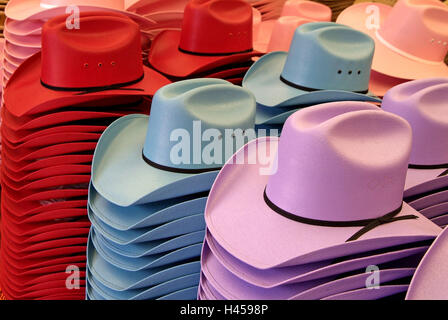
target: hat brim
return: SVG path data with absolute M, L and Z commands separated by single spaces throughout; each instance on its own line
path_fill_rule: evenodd
M 210 193 L 206 208 L 205 217 L 208 229 L 219 244 L 228 252 L 241 261 L 258 269 L 266 269 L 283 266 L 289 266 L 308 263 L 335 258 L 407 243 L 432 239 L 440 232 L 440 228 L 435 225 L 405 203 L 397 217 L 410 214 L 416 215 L 418 219 L 398 221 L 383 225 L 368 232 L 357 240 L 345 242 L 361 228 L 349 227 L 339 228 L 323 227 L 294 222 L 274 212 L 265 202 L 263 196 L 269 176 L 261 174 L 260 169 L 268 170 L 269 166 L 258 163 L 252 165 L 250 159 L 257 159 L 257 155 L 276 154 L 279 138 L 273 137 L 266 137 L 253 140 L 240 149 L 223 167 L 214 183 Z M 239 179 L 232 179 L 232 188 L 228 188 L 228 179 L 237 175 Z M 319 234 L 324 234 L 324 237 L 315 237 Z M 246 164 L 242 164 L 242 158 Z
M 336 90 L 328 90 L 306 91 L 295 88 L 284 83 L 280 78 L 288 54 L 287 52 L 277 51 L 268 54 L 260 58 L 247 72 L 243 80 L 243 87 L 251 91 L 255 96 L 258 104 L 267 107 L 281 107 L 317 104 L 326 102 L 343 101 L 361 101 L 382 102 L 378 98 L 364 94 L 356 93 L 348 91 Z
M 446 275 L 448 271 L 448 259 L 445 258 L 448 256 L 448 232 L 446 228 L 437 238 L 433 243 L 421 261 L 410 284 L 409 289 L 407 293 L 406 300 L 448 300 L 448 283 Z
M 122 231 L 160 225 L 178 219 L 195 214 L 204 212 L 206 203 L 207 197 L 198 198 L 186 197 L 166 200 L 161 202 L 151 203 L 143 205 L 138 205 L 124 208 L 116 205 L 108 201 L 99 194 L 90 183 L 89 190 L 89 206 L 96 217 L 113 228 Z
M 93 229 L 90 238 L 98 253 L 108 262 L 121 269 L 129 271 L 141 271 L 147 269 L 162 267 L 171 265 L 192 259 L 200 256 L 200 252 L 202 247 L 202 242 L 179 248 L 170 252 L 165 252 L 160 254 L 138 258 L 123 257 L 115 252 L 108 249 L 96 235 L 95 227 Z
M 39 52 L 28 59 L 19 67 L 8 82 L 4 95 L 4 101 L 5 105 L 14 105 L 14 108 L 8 110 L 14 116 L 18 117 L 53 110 L 63 106 L 98 100 L 101 98 L 109 98 L 117 96 L 153 96 L 159 88 L 170 83 L 170 81 L 155 71 L 143 66 L 144 76 L 140 82 L 126 87 L 127 90 L 123 90 L 116 89 L 83 94 L 79 96 L 78 92 L 52 90 L 45 87 L 41 84 L 41 53 Z M 128 90 L 129 89 L 139 89 L 137 90 Z
M 90 242 L 88 247 L 87 262 L 89 269 L 93 277 L 107 287 L 113 290 L 119 291 L 123 291 L 155 286 L 155 285 L 186 275 L 200 272 L 200 265 L 199 261 L 182 264 L 167 268 L 160 268 L 135 272 L 126 271 L 115 266 L 103 259 Z
M 134 258 L 138 258 L 150 255 L 158 254 L 179 249 L 180 248 L 203 242 L 205 234 L 205 230 L 201 230 L 172 238 L 135 244 L 125 245 L 119 245 L 110 241 L 107 241 L 99 232 L 96 236 L 106 248 L 125 257 Z
M 18 0 L 11 0 L 5 8 L 5 16 L 16 21 L 33 20 L 47 20 L 57 16 L 66 14 L 66 10 L 67 6 L 48 8 L 43 7 L 40 0 L 29 0 L 25 2 Z M 153 21 L 135 13 L 123 10 L 125 8 L 113 8 L 109 7 L 107 1 L 103 5 L 100 1 L 96 1 L 96 6 L 86 2 L 82 5 L 78 3 L 77 7 L 80 12 L 90 12 L 101 11 L 121 13 L 132 19 L 139 24 L 141 30 L 150 30 L 157 27 L 157 24 Z
M 142 154 L 145 141 L 148 123 L 148 116 L 142 115 L 130 115 L 118 119 L 107 128 L 101 137 L 96 148 L 92 165 L 92 184 L 102 197 L 115 204 L 124 207 L 158 201 L 203 192 L 209 190 L 218 172 L 216 171 L 194 174 L 179 173 L 162 170 L 151 166 L 144 161 Z M 120 181 L 119 185 L 110 181 Z
M 366 9 L 372 3 L 359 3 L 345 9 L 337 18 L 337 23 L 343 24 L 365 33 L 372 37 L 375 42 L 375 51 L 372 66 L 373 70 L 392 77 L 411 80 L 416 79 L 436 77 L 448 77 L 448 67 L 443 61 L 439 62 L 434 62 L 430 61 L 426 62 L 422 59 L 416 60 L 406 57 L 399 53 L 392 50 L 376 37 L 376 28 L 368 29 L 366 21 L 367 16 Z M 383 26 L 385 20 L 392 8 L 391 6 L 375 2 L 375 6 L 379 8 L 379 27 Z
M 161 73 L 170 77 L 183 78 L 202 72 L 222 66 L 240 62 L 248 61 L 253 57 L 261 54 L 256 51 L 252 51 L 243 53 L 228 55 L 207 55 L 191 54 L 185 53 L 179 50 L 181 31 L 175 30 L 167 30 L 157 35 L 152 44 L 148 59 L 150 65 Z
M 448 190 L 444 190 L 446 191 L 442 191 L 431 194 L 415 200 L 408 203 L 410 205 L 417 210 L 421 210 L 429 207 L 435 205 L 448 201 Z
M 440 174 L 447 170 L 445 169 L 416 169 L 410 168 L 407 172 L 406 180 L 405 185 L 404 198 L 407 198 L 413 196 L 433 190 L 448 186 L 448 175 L 439 177 Z
M 436 217 L 444 215 L 448 213 L 448 202 L 443 202 L 426 208 L 421 210 L 419 210 L 421 214 L 430 219 L 436 218 Z
M 280 124 L 284 124 L 287 118 L 292 114 L 298 110 L 298 108 L 278 108 L 266 107 L 258 105 L 256 110 L 255 125 Z
M 370 76 L 369 86 L 369 90 L 375 95 L 379 97 L 384 97 L 384 96 L 388 90 L 395 86 L 403 83 L 409 81 L 409 80 L 388 76 L 372 70 Z
M 99 294 L 103 299 L 110 300 L 146 300 L 153 299 L 196 285 L 199 283 L 199 273 L 192 274 L 173 279 L 155 286 L 131 291 L 115 291 L 103 285 L 90 274 L 90 270 L 88 268 L 87 276 L 88 282 L 92 287 L 95 294 Z M 88 291 L 89 295 L 90 291 Z
M 376 300 L 392 296 L 397 294 L 404 293 L 408 290 L 409 285 L 382 285 L 375 290 L 371 290 L 371 288 L 366 288 L 350 291 L 327 297 L 321 300 Z
M 102 235 L 106 239 L 119 245 L 127 245 L 151 241 L 155 241 L 175 237 L 193 232 L 200 231 L 205 229 L 203 214 L 197 214 L 178 219 L 153 228 L 147 228 L 134 230 L 122 231 L 117 230 L 100 221 L 93 213 L 89 207 L 88 212 L 88 216 L 96 231 Z
M 259 270 L 241 262 L 233 257 L 215 242 L 208 232 L 206 239 L 207 248 L 221 264 L 226 269 L 242 280 L 252 285 L 262 288 L 269 289 L 281 286 L 310 281 L 332 277 L 362 269 L 369 265 L 374 264 L 376 265 L 391 264 L 401 259 L 418 255 L 422 256 L 429 246 L 422 246 L 406 248 L 387 248 L 383 250 L 370 252 L 346 257 L 337 262 L 332 259 L 313 263 L 294 266 L 286 268 L 277 268 L 266 270 Z M 395 265 L 395 267 L 416 267 L 416 264 L 408 263 L 401 263 L 401 265 Z
M 209 292 L 213 295 L 219 294 L 218 295 L 230 300 L 300 300 L 303 293 L 306 293 L 314 289 L 314 292 L 318 291 L 321 295 L 330 296 L 324 291 L 319 291 L 327 287 L 332 287 L 332 283 L 335 285 L 341 281 L 331 280 L 337 278 L 320 278 L 309 281 L 291 284 L 284 286 L 282 285 L 270 288 L 263 288 L 248 283 L 239 277 L 235 276 L 224 267 L 216 257 L 205 249 L 201 261 L 201 270 L 209 283 L 209 289 L 214 288 Z M 416 269 L 412 267 L 411 272 L 403 273 L 399 276 L 396 275 L 397 279 L 404 278 Z M 346 285 L 350 288 L 356 289 L 356 283 L 346 281 Z M 342 287 L 337 287 L 332 289 L 340 293 L 344 292 Z M 360 270 L 369 265 L 368 261 Z M 363 285 L 361 284 L 360 288 L 365 287 L 365 281 Z M 374 259 L 370 264 L 375 264 Z M 383 284 L 384 279 L 381 279 L 381 284 Z M 367 276 L 368 272 L 363 274 Z M 270 271 L 264 271 L 265 273 Z

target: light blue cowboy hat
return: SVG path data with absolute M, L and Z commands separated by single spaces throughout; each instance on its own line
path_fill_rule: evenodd
M 249 91 L 220 79 L 194 79 L 177 82 L 161 88 L 154 97 L 150 116 L 140 115 L 125 116 L 117 120 L 108 127 L 101 137 L 96 148 L 92 165 L 92 183 L 98 193 L 109 201 L 120 206 L 128 206 L 169 199 L 197 193 L 209 190 L 220 168 L 231 154 L 222 150 L 220 160 L 204 161 L 202 151 L 207 149 L 212 140 L 219 145 L 219 140 L 224 140 L 226 129 L 239 130 L 254 129 L 255 114 L 255 99 Z M 179 152 L 179 140 L 184 143 L 183 136 L 193 148 Z M 215 134 L 207 139 L 203 135 L 206 130 Z M 182 157 L 174 160 L 172 155 Z M 220 143 L 223 150 L 226 143 Z
M 243 78 L 243 87 L 249 89 L 255 96 L 258 105 L 269 107 L 281 107 L 309 105 L 335 101 L 365 101 L 380 102 L 380 99 L 368 94 L 368 87 L 374 50 L 374 41 L 367 35 L 346 26 L 328 22 L 317 22 L 301 25 L 296 29 L 289 52 L 273 52 L 264 56 L 254 63 Z
M 181 262 L 196 258 L 199 259 L 202 247 L 202 243 L 198 243 L 191 245 L 169 252 L 136 258 L 129 258 L 116 253 L 106 248 L 96 236 L 94 228 L 92 228 L 90 239 L 95 249 L 102 257 L 102 258 L 120 269 L 131 271 L 138 271 L 146 269 L 155 268 L 171 265 L 176 263 L 181 264 Z
M 99 233 L 96 233 L 96 236 L 107 249 L 125 257 L 136 258 L 164 253 L 170 251 L 176 250 L 180 248 L 203 242 L 205 235 L 205 230 L 201 230 L 172 238 L 125 245 L 121 245 L 108 240 Z
M 152 287 L 165 282 L 187 275 L 197 273 L 200 271 L 200 262 L 199 261 L 188 262 L 168 267 L 161 267 L 138 271 L 129 271 L 121 269 L 106 261 L 96 250 L 91 241 L 88 242 L 87 265 L 91 274 L 97 281 L 106 287 L 116 291 L 125 291 Z
M 108 201 L 98 193 L 91 183 L 89 186 L 88 201 L 90 208 L 95 217 L 111 227 L 118 230 L 123 231 L 160 225 L 188 216 L 196 214 L 203 213 L 205 208 L 207 196 L 197 198 L 197 194 L 163 201 L 127 207 L 122 207 L 114 204 Z
M 124 291 L 116 291 L 106 287 L 100 283 L 90 274 L 90 270 L 88 268 L 87 270 L 89 290 L 88 295 L 91 296 L 93 291 L 95 297 L 97 297 L 101 300 L 141 300 L 156 299 L 179 291 L 199 284 L 199 273 L 192 274 L 180 277 L 160 284 L 153 287 Z
M 88 217 L 92 225 L 98 233 L 99 232 L 106 239 L 120 245 L 126 245 L 151 241 L 154 241 L 171 238 L 190 233 L 205 230 L 205 225 L 204 214 L 200 213 L 188 216 L 157 226 L 123 231 L 115 229 L 106 224 L 97 218 L 90 208 L 88 206 Z

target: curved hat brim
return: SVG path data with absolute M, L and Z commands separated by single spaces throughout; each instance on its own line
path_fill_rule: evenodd
M 243 263 L 232 256 L 221 247 L 217 243 L 207 232 L 206 241 L 208 247 L 214 255 L 226 269 L 244 281 L 259 288 L 272 289 L 281 286 L 302 282 L 306 282 L 318 279 L 328 279 L 329 277 L 359 270 L 368 265 L 372 264 L 377 265 L 392 264 L 396 261 L 404 258 L 417 255 L 422 254 L 427 250 L 428 246 L 411 247 L 406 249 L 401 246 L 395 250 L 389 247 L 381 252 L 376 251 L 345 257 L 337 262 L 332 259 L 308 264 L 303 264 L 286 268 L 273 268 L 266 272 L 266 270 L 260 270 Z M 405 265 L 403 262 L 399 267 L 414 267 L 417 265 Z
M 203 242 L 205 234 L 204 230 L 178 236 L 173 238 L 127 245 L 119 245 L 110 241 L 108 241 L 99 233 L 96 235 L 103 245 L 108 249 L 125 257 L 132 258 L 140 258 L 145 256 L 163 253 L 170 251 L 176 250 L 180 248 Z
M 250 142 L 236 153 L 225 165 L 220 172 L 211 190 L 206 208 L 205 217 L 208 229 L 219 244 L 228 252 L 236 258 L 247 264 L 259 269 L 266 269 L 315 262 L 408 243 L 432 239 L 440 232 L 440 228 L 404 203 L 402 210 L 397 216 L 410 214 L 416 215 L 418 219 L 399 221 L 383 225 L 368 232 L 357 240 L 345 242 L 361 228 L 357 227 L 336 228 L 315 226 L 292 221 L 276 213 L 268 207 L 263 198 L 264 190 L 267 184 L 269 176 L 261 174 L 263 167 L 266 171 L 270 168 L 259 163 L 253 164 L 242 164 L 241 158 L 246 163 L 250 163 L 252 159 L 257 159 L 256 155 L 276 154 L 278 138 L 268 137 L 257 139 Z M 232 188 L 228 188 L 228 178 L 238 176 L 236 180 L 232 178 Z M 323 238 L 315 236 L 324 234 Z
M 66 14 L 66 10 L 67 6 L 46 8 L 41 5 L 41 0 L 28 0 L 24 2 L 20 0 L 11 0 L 5 8 L 5 15 L 9 18 L 17 21 L 32 20 L 47 20 L 57 16 Z M 124 8 L 111 8 L 106 1 L 103 5 L 100 1 L 96 1 L 96 5 L 92 4 L 91 1 L 85 1 L 85 4 L 79 4 L 77 6 L 81 12 L 109 11 L 123 14 L 129 17 L 139 24 L 140 29 L 144 31 L 157 28 L 157 23 L 133 12 L 125 11 Z
M 437 192 L 436 192 L 426 196 L 420 198 L 410 202 L 408 202 L 412 207 L 419 211 L 426 208 L 448 201 L 448 190 Z
M 59 107 L 97 100 L 104 98 L 109 98 L 117 96 L 152 96 L 159 88 L 170 83 L 170 81 L 155 71 L 144 66 L 144 76 L 142 80 L 135 84 L 125 87 L 126 91 L 118 89 L 94 92 L 82 94 L 78 91 L 59 91 L 48 89 L 41 84 L 41 53 L 39 52 L 28 59 L 19 67 L 8 82 L 4 95 L 4 101 L 5 105 L 10 105 L 15 107 L 9 110 L 12 115 L 17 117 L 53 110 Z M 139 89 L 137 90 L 128 90 L 130 89 Z
M 266 107 L 259 105 L 256 110 L 255 124 L 258 125 L 279 124 L 283 124 L 289 116 L 298 110 L 298 108 L 288 109 L 290 108 L 278 108 Z
M 395 86 L 403 83 L 408 81 L 409 80 L 388 76 L 380 73 L 373 70 L 371 72 L 369 83 L 369 90 L 375 95 L 379 97 L 384 97 L 384 96 L 388 90 Z
M 87 258 L 87 263 L 91 273 L 99 282 L 113 290 L 122 291 L 137 289 L 145 287 L 151 287 L 164 282 L 189 274 L 198 273 L 200 270 L 200 262 L 192 262 L 181 265 L 177 265 L 170 268 L 161 268 L 151 269 L 150 271 L 146 270 L 136 272 L 132 272 L 121 269 L 111 264 L 99 255 L 94 246 L 89 242 Z
M 142 155 L 148 124 L 148 116 L 142 115 L 130 115 L 118 119 L 107 128 L 99 140 L 94 155 L 92 166 L 92 183 L 99 194 L 110 202 L 124 207 L 158 201 L 203 192 L 209 190 L 218 172 L 214 171 L 196 174 L 191 174 L 171 172 L 155 168 L 145 162 Z M 110 183 L 114 181 L 120 181 L 120 183 Z
M 445 258 L 448 256 L 448 229 L 445 229 L 437 238 L 433 243 L 421 261 L 410 284 L 406 299 L 407 300 L 448 300 L 448 280 L 446 276 L 448 272 L 448 259 Z
M 185 53 L 179 50 L 181 31 L 175 30 L 168 30 L 159 34 L 154 40 L 152 44 L 148 59 L 151 66 L 163 74 L 171 77 L 180 78 L 184 78 L 196 73 L 199 73 L 225 65 L 248 61 L 254 56 L 261 55 L 255 51 L 243 53 L 227 55 L 207 55 L 191 54 Z
M 207 198 L 205 197 L 193 199 L 192 197 L 185 197 L 167 200 L 159 202 L 133 206 L 124 208 L 116 205 L 108 201 L 99 194 L 90 183 L 89 190 L 89 205 L 94 214 L 102 221 L 115 229 L 123 231 L 133 229 L 142 228 L 159 225 L 178 219 L 195 214 L 204 212 Z
M 448 202 L 444 202 L 431 206 L 430 206 L 424 209 L 420 210 L 420 214 L 421 213 L 426 217 L 430 219 L 432 219 L 441 216 L 445 216 L 448 212 Z
M 398 294 L 407 292 L 409 286 L 407 284 L 399 285 L 382 285 L 376 290 L 371 290 L 371 288 L 364 288 L 346 292 L 327 297 L 321 300 L 376 300 L 392 296 Z
M 348 91 L 334 90 L 304 91 L 285 84 L 280 78 L 288 53 L 279 51 L 264 55 L 247 72 L 243 80 L 243 87 L 249 90 L 255 95 L 257 103 L 266 107 L 281 107 L 317 104 L 321 103 L 339 101 L 361 101 L 382 102 L 378 98 L 364 94 L 356 93 Z
M 404 198 L 412 197 L 413 196 L 448 186 L 448 175 L 438 177 L 441 174 L 448 169 L 417 169 L 409 168 L 407 172 L 406 180 L 405 185 Z
M 426 62 L 422 59 L 411 59 L 391 49 L 376 37 L 376 29 L 368 29 L 366 22 L 368 11 L 366 11 L 367 7 L 373 5 L 370 3 L 360 3 L 347 8 L 337 17 L 337 23 L 347 25 L 355 29 L 363 32 L 371 36 L 375 42 L 375 51 L 372 66 L 373 70 L 392 77 L 411 80 L 416 79 L 436 77 L 448 77 L 448 67 L 443 61 L 439 62 L 434 62 L 430 61 Z M 379 24 L 380 28 L 392 8 L 393 7 L 379 3 L 373 4 L 379 8 Z

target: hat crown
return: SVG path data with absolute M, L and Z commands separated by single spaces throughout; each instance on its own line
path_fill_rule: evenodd
M 329 22 L 316 22 L 302 25 L 296 29 L 282 73 L 282 78 L 288 82 L 300 87 L 315 89 L 329 89 L 359 92 L 365 92 L 368 88 L 370 73 L 374 50 L 374 40 L 367 35 L 349 27 Z
M 247 90 L 220 79 L 195 79 L 177 82 L 164 87 L 157 92 L 153 99 L 145 144 L 143 152 L 144 156 L 152 162 L 162 166 L 181 169 L 196 169 L 219 168 L 240 147 L 248 141 L 238 141 L 237 137 L 226 131 L 254 129 L 255 119 L 255 97 Z M 217 148 L 213 153 L 213 161 L 208 159 L 213 144 Z
M 377 33 L 379 40 L 385 42 L 390 46 L 421 59 L 438 62 L 442 62 L 448 52 L 448 7 L 439 1 L 433 0 L 400 0 L 395 5 L 385 19 L 383 24 Z
M 330 221 L 349 221 L 376 218 L 384 215 L 398 208 L 401 204 L 411 145 L 411 129 L 406 121 L 395 115 L 383 111 L 371 104 L 360 102 L 338 102 L 319 105 L 300 110 L 291 116 L 286 122 L 279 141 L 277 158 L 278 164 L 276 172 L 269 177 L 266 193 L 269 198 L 276 206 L 298 216 L 312 219 Z
M 240 0 L 192 0 L 185 6 L 179 49 L 187 52 L 201 54 L 229 54 L 248 51 L 252 50 L 252 7 L 244 1 Z
M 399 85 L 389 90 L 384 97 L 382 108 L 387 111 L 393 113 L 402 117 L 410 123 L 413 134 L 412 150 L 410 159 L 410 163 L 414 165 L 438 165 L 448 163 L 448 78 L 435 78 L 429 79 L 416 80 Z
M 79 21 L 80 29 L 67 29 L 66 21 L 69 16 L 65 15 L 51 19 L 44 24 L 42 32 L 42 57 L 41 80 L 45 85 L 60 88 L 67 88 L 71 89 L 82 88 L 100 87 L 137 81 L 144 75 L 141 54 L 141 44 L 139 27 L 135 22 L 123 15 L 116 13 L 99 13 L 89 13 L 81 14 Z
M 283 6 L 281 16 L 295 16 L 304 18 L 309 19 L 315 21 L 331 21 L 332 12 L 330 8 L 324 4 L 312 1 L 300 0 L 287 0 Z

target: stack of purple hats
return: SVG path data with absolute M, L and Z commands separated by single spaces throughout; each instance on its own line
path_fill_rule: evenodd
M 210 192 L 205 214 L 207 232 L 201 259 L 201 281 L 198 299 L 252 299 L 256 300 L 289 299 L 373 299 L 400 297 L 407 291 L 410 280 L 422 256 L 441 229 L 424 216 L 402 201 L 403 192 L 412 144 L 412 129 L 405 120 L 365 102 L 335 102 L 313 106 L 296 112 L 286 121 L 281 137 L 259 138 L 250 142 L 230 159 L 220 172 Z
M 448 78 L 431 78 L 408 82 L 394 87 L 387 92 L 382 103 L 382 108 L 406 119 L 412 127 L 413 137 L 412 149 L 405 187 L 404 200 L 415 209 L 441 227 L 445 227 L 448 223 L 448 142 L 446 138 L 448 134 L 448 110 L 447 106 L 448 96 Z

